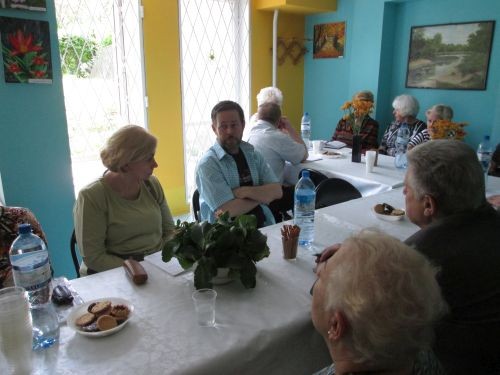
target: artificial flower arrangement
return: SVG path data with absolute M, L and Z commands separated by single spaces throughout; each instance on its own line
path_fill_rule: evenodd
M 373 110 L 374 103 L 370 101 L 363 100 L 355 99 L 351 101 L 346 101 L 341 108 L 345 113 L 343 119 L 350 124 L 354 135 L 359 135 L 363 124 L 363 121 L 367 115 L 369 115 Z
M 439 139 L 448 139 L 463 140 L 467 133 L 464 131 L 463 127 L 467 125 L 467 123 L 456 123 L 449 120 L 435 120 L 432 124 L 428 126 L 428 131 L 429 135 L 432 140 Z

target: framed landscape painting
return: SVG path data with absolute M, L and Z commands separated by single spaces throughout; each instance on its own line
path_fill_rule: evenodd
M 413 88 L 485 90 L 486 86 L 491 48 L 495 21 L 482 21 L 480 22 L 473 22 L 412 27 L 411 31 L 406 83 L 406 87 Z

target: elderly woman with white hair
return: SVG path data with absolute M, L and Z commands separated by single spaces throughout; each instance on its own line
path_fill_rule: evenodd
M 428 132 L 428 128 L 435 122 L 439 120 L 452 120 L 453 116 L 453 109 L 449 106 L 442 104 L 436 104 L 427 110 L 426 112 L 427 128 L 425 129 L 410 140 L 407 146 L 409 150 L 419 144 L 424 143 L 430 139 Z
M 382 138 L 379 150 L 380 153 L 394 156 L 396 151 L 396 142 L 398 130 L 403 123 L 407 124 L 410 131 L 410 142 L 428 127 L 426 123 L 416 118 L 419 111 L 419 104 L 416 98 L 410 95 L 400 95 L 395 98 L 392 104 L 393 108 L 394 108 L 393 113 L 395 119 L 386 130 Z M 423 141 L 427 141 L 429 137 L 427 133 Z
M 430 350 L 433 334 L 433 325 L 447 310 L 436 277 L 437 270 L 423 255 L 396 239 L 380 232 L 366 230 L 347 239 L 328 261 L 318 264 L 318 279 L 313 289 L 312 320 L 317 331 L 323 336 L 333 361 L 332 365 L 322 370 L 318 374 L 413 374 L 443 374 L 442 369 Z
M 279 88 L 270 86 L 268 87 L 262 88 L 256 96 L 257 102 L 258 107 L 266 103 L 272 103 L 277 105 L 281 108 L 283 101 L 283 94 Z M 257 111 L 250 118 L 248 122 L 245 127 L 242 140 L 248 141 L 250 134 L 251 129 L 254 127 L 259 118 Z M 282 117 L 281 121 L 280 119 L 279 129 L 286 127 L 286 123 L 291 126 L 289 122 L 286 117 Z

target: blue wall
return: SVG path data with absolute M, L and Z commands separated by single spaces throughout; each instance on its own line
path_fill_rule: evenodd
M 436 103 L 446 103 L 454 108 L 456 121 L 468 122 L 466 142 L 475 147 L 480 141 L 484 134 L 491 134 L 495 143 L 500 142 L 500 71 L 498 67 L 500 63 L 500 0 L 463 0 L 458 3 L 454 0 L 413 0 L 395 2 L 384 0 L 338 0 L 338 12 L 309 16 L 306 20 L 306 38 L 313 38 L 313 28 L 315 24 L 340 21 L 346 21 L 346 51 L 344 59 L 312 59 L 312 53 L 307 54 L 305 62 L 305 77 L 304 108 L 312 114 L 313 126 L 313 138 L 329 138 L 342 112 L 338 108 L 356 92 L 361 89 L 368 89 L 376 93 L 376 109 L 375 116 L 381 125 L 379 137 L 392 119 L 392 99 L 399 94 L 406 93 L 413 95 L 419 100 L 421 107 L 419 118 L 425 119 L 424 110 Z M 497 21 L 493 41 L 486 91 L 411 89 L 405 88 L 407 61 L 411 26 L 475 21 L 492 20 Z
M 74 198 L 68 137 L 63 94 L 54 5 L 52 0 L 47 0 L 48 12 L 34 12 L 14 10 L 0 10 L 0 16 L 12 17 L 48 21 L 50 30 L 53 77 L 53 84 L 10 84 L 4 82 L 3 59 L 0 69 L 0 168 L 7 205 L 28 207 L 32 210 L 42 225 L 48 239 L 51 261 L 57 275 L 65 274 L 69 278 L 75 277 L 69 250 L 69 240 L 73 226 L 72 209 Z

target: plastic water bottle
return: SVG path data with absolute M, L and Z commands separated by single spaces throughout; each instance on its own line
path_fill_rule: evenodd
M 305 112 L 301 120 L 301 136 L 307 148 L 310 148 L 311 125 L 311 120 L 310 116 L 308 112 Z
M 20 224 L 18 229 L 19 233 L 18 237 L 12 243 L 9 254 L 15 285 L 20 286 L 26 289 L 28 295 L 33 323 L 33 349 L 45 348 L 51 346 L 58 341 L 59 335 L 59 327 L 57 315 L 53 306 L 50 300 L 50 290 L 51 272 L 48 251 L 44 242 L 41 238 L 32 233 L 31 224 Z
M 309 171 L 304 170 L 300 179 L 297 183 L 295 188 L 294 207 L 294 224 L 300 227 L 299 245 L 312 249 L 312 244 L 314 240 L 314 226 L 315 204 L 316 193 L 314 184 L 309 177 Z
M 493 149 L 490 142 L 490 137 L 489 135 L 485 135 L 482 142 L 479 145 L 477 151 L 478 159 L 482 166 L 485 174 L 485 179 L 488 174 L 489 168 L 493 153 Z
M 407 123 L 403 123 L 398 130 L 397 137 L 395 145 L 396 146 L 395 159 L 395 168 L 407 169 L 407 154 L 406 156 L 407 147 L 410 137 L 410 131 L 408 127 Z

